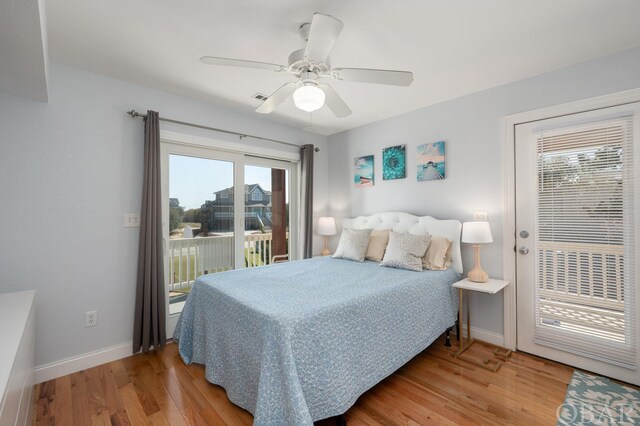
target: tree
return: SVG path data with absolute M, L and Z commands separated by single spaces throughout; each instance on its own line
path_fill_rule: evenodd
M 183 222 L 188 223 L 201 223 L 203 217 L 201 208 L 195 208 L 184 211 L 184 215 L 183 218 Z
M 538 197 L 546 206 L 540 211 L 539 227 L 547 235 L 555 241 L 574 241 L 576 237 L 576 226 L 593 234 L 607 235 L 609 244 L 622 243 L 623 193 L 622 146 L 612 144 L 611 145 L 586 147 L 564 152 L 553 152 L 542 157 L 542 172 L 538 182 Z
M 216 231 L 221 230 L 214 226 L 214 214 L 216 202 L 208 200 L 200 207 L 200 219 L 201 227 L 206 226 L 208 230 Z
M 170 232 L 176 230 L 181 225 L 184 214 L 184 207 L 181 207 L 178 198 L 170 198 L 169 209 L 169 224 Z
M 564 187 L 567 187 L 573 184 L 578 180 L 580 171 L 578 165 L 571 163 L 569 156 L 553 155 L 551 156 L 546 156 L 542 158 L 543 164 L 541 180 L 539 183 L 540 186 L 539 191 L 549 191 L 558 190 Z

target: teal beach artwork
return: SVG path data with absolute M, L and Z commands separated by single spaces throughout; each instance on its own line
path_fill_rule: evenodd
M 445 141 L 438 141 L 438 142 L 420 145 L 417 148 L 417 181 L 441 180 L 445 178 Z
M 374 155 L 367 155 L 369 156 L 358 157 L 354 159 L 354 182 L 356 187 L 369 187 L 374 185 Z

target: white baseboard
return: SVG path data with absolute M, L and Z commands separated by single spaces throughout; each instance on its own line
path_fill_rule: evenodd
M 504 346 L 504 335 L 490 331 L 474 327 L 471 327 L 471 337 L 475 339 L 479 340 L 495 345 L 500 346 Z M 461 331 L 466 337 L 466 325 L 462 327 Z M 455 327 L 454 330 L 455 333 Z
M 127 357 L 132 355 L 132 342 L 127 342 L 65 359 L 36 367 L 34 372 L 36 384 L 40 383 L 83 370 L 120 359 Z

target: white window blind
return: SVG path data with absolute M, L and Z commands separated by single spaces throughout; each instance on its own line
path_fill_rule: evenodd
M 632 369 L 636 369 L 635 261 L 633 179 L 633 117 L 627 116 L 558 129 L 541 131 L 534 135 L 537 151 L 535 158 L 537 175 L 536 237 L 535 241 L 536 269 L 536 320 L 535 339 L 536 343 Z

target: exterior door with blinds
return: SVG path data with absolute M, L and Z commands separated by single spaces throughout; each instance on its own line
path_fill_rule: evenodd
M 640 384 L 638 308 L 638 246 L 640 222 L 639 210 L 640 128 L 640 104 L 636 103 L 518 125 L 515 132 L 516 194 L 517 306 L 517 346 L 520 350 L 635 384 Z

